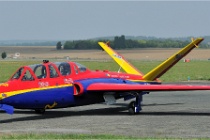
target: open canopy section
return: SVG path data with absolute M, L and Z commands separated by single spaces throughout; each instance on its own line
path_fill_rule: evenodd
M 12 80 L 31 81 L 36 79 L 53 78 L 65 76 L 70 76 L 77 75 L 85 72 L 89 70 L 83 65 L 79 63 L 75 62 L 57 62 L 53 63 L 48 61 L 43 61 L 43 63 L 41 64 L 36 64 L 20 67 L 13 75 L 10 79 L 11 80 Z

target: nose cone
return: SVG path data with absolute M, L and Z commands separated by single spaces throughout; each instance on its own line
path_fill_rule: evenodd
M 7 96 L 7 92 L 9 92 L 9 84 L 7 83 L 0 83 L 0 101 L 6 98 L 7 98 L 8 94 Z
M 9 115 L 13 114 L 14 110 L 14 107 L 6 104 L 4 103 L 4 99 L 8 97 L 9 89 L 9 84 L 7 83 L 1 83 L 0 86 L 0 110 L 4 110 L 5 111 L 9 114 L 11 114 Z

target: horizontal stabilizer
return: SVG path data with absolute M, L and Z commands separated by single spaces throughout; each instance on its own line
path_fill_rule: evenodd
M 9 105 L 4 104 L 0 104 L 0 110 L 2 110 L 7 111 L 5 112 L 11 115 L 14 113 L 14 107 Z

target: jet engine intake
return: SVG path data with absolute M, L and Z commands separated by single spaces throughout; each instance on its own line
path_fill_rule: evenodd
M 84 92 L 84 88 L 82 84 L 80 83 L 74 83 L 74 95 L 78 96 L 83 94 Z

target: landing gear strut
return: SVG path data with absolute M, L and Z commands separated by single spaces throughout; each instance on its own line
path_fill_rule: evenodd
M 138 114 L 142 109 L 141 107 L 142 97 L 143 99 L 142 95 L 143 97 L 142 93 L 136 93 L 135 97 L 136 95 L 136 101 L 132 101 L 129 105 L 128 108 L 129 114 L 133 114 L 131 115 L 136 114 Z

